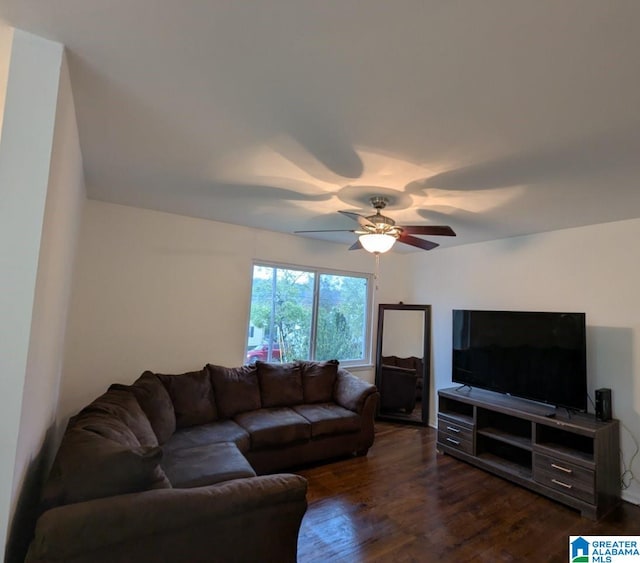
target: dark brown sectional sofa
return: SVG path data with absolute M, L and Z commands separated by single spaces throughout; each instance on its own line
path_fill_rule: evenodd
M 376 388 L 337 366 L 337 362 L 258 363 L 233 369 L 209 364 L 199 371 L 176 375 L 145 373 L 130 386 L 116 384 L 70 420 L 44 491 L 43 506 L 26 562 L 191 562 L 295 562 L 298 532 L 306 507 L 306 480 L 295 474 L 274 472 L 304 464 L 352 454 L 365 455 L 374 440 L 374 417 L 379 398 Z

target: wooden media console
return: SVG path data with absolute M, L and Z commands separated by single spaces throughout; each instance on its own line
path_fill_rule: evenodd
M 474 388 L 463 387 L 440 390 L 438 394 L 438 432 L 437 447 L 439 452 L 448 454 L 579 510 L 583 516 L 598 520 L 620 502 L 620 478 L 619 423 L 616 419 L 604 423 L 585 413 L 572 413 L 509 396 Z

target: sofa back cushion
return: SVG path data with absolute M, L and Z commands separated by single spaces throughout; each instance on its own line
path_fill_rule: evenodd
M 324 362 L 316 362 L 308 361 L 300 362 L 302 377 L 304 400 L 305 404 L 329 402 L 333 400 L 334 386 L 336 381 L 339 363 L 336 359 Z
M 78 427 L 72 422 L 65 433 L 44 490 L 43 499 L 43 509 L 48 509 L 56 506 L 157 488 L 170 488 L 171 485 L 159 464 L 162 456 L 162 450 L 158 447 L 143 447 L 127 448 L 94 432 Z
M 156 374 L 166 389 L 171 399 L 175 412 L 176 428 L 183 428 L 215 421 L 218 416 L 211 379 L 206 369 L 199 370 L 178 375 Z
M 163 444 L 172 436 L 176 429 L 176 416 L 172 401 L 167 390 L 158 377 L 149 371 L 145 371 L 131 386 L 131 390 L 136 397 L 141 407 L 148 419 L 160 444 Z
M 208 364 L 206 368 L 210 374 L 218 409 L 219 416 L 224 419 L 233 417 L 237 413 L 258 409 L 262 407 L 256 366 L 252 365 L 232 368 Z
M 260 389 L 262 406 L 265 407 L 275 407 L 299 405 L 303 402 L 303 395 L 302 376 L 299 363 L 284 363 L 280 364 L 257 361 L 256 365 Z
M 80 411 L 77 423 L 85 427 L 91 426 L 91 430 L 126 447 L 147 446 L 158 446 L 157 438 L 146 415 L 140 406 L 135 396 L 127 386 L 115 384 L 111 386 L 109 390 Z

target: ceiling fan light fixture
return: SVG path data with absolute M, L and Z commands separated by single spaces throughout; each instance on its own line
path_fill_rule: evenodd
M 378 254 L 387 252 L 392 248 L 397 238 L 389 234 L 378 234 L 372 233 L 370 234 L 366 234 L 360 235 L 359 240 L 363 248 L 370 253 Z
M 426 225 L 397 225 L 394 220 L 381 214 L 380 209 L 384 209 L 388 202 L 386 197 L 373 197 L 369 199 L 376 212 L 372 215 L 366 216 L 350 211 L 339 210 L 340 213 L 357 222 L 359 229 L 340 229 L 295 231 L 295 233 L 344 232 L 353 233 L 359 235 L 358 242 L 349 247 L 349 250 L 358 250 L 363 249 L 379 257 L 379 254 L 388 252 L 393 246 L 396 240 L 404 244 L 425 250 L 430 250 L 439 246 L 438 244 L 412 235 L 455 236 L 455 232 L 448 226 Z

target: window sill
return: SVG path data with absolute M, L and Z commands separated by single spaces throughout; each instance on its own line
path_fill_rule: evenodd
M 372 364 L 360 364 L 350 365 L 340 364 L 340 366 L 349 371 L 362 371 L 374 369 L 376 367 Z

